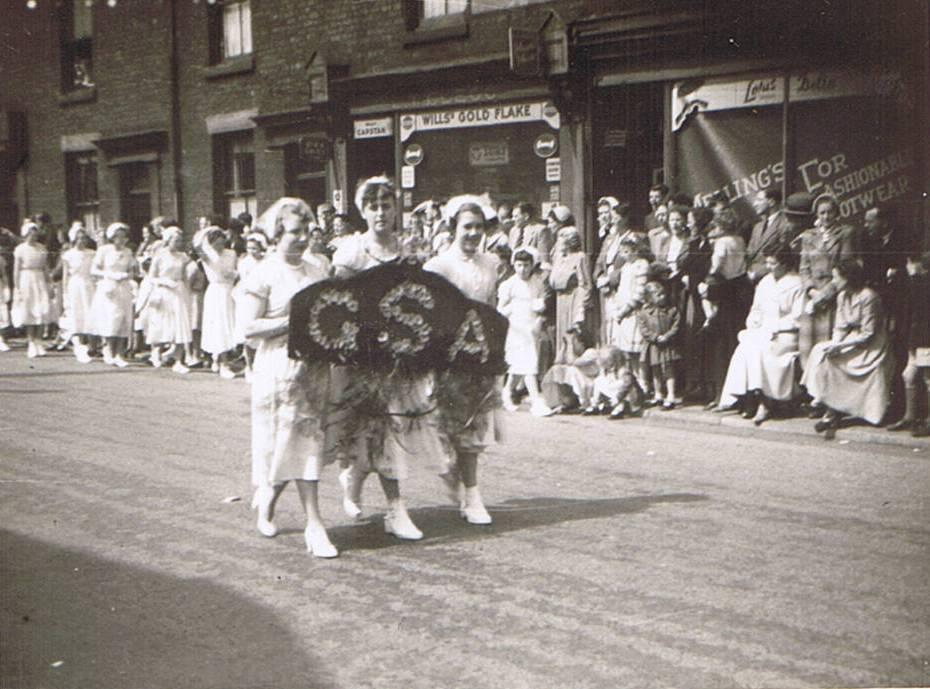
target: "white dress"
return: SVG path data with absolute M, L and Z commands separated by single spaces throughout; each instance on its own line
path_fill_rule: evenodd
M 773 274 L 767 274 L 757 286 L 752 306 L 746 322 L 748 328 L 738 333 L 739 343 L 732 356 L 720 399 L 721 406 L 729 406 L 736 403 L 736 398 L 758 389 L 768 399 L 786 401 L 791 399 L 796 392 L 795 367 L 798 357 L 798 329 L 804 303 L 804 286 L 798 274 L 787 274 L 777 281 Z
M 202 263 L 208 280 L 208 284 L 204 297 L 201 346 L 204 351 L 216 355 L 235 349 L 237 342 L 235 326 L 235 306 L 233 298 L 233 291 L 236 275 L 237 255 L 232 249 L 223 249 L 219 255 L 210 247 L 205 247 L 205 256 Z
M 309 365 L 288 357 L 287 332 L 273 337 L 252 338 L 257 344 L 251 389 L 252 437 L 252 485 L 258 487 L 297 479 L 318 480 L 325 461 L 325 411 L 330 366 L 326 363 Z M 260 318 L 281 318 L 289 315 L 291 298 L 300 290 L 326 277 L 304 262 L 293 267 L 276 254 L 270 254 L 251 272 L 242 293 L 260 298 L 265 305 Z
M 100 278 L 97 282 L 91 308 L 91 322 L 92 334 L 102 337 L 130 337 L 133 329 L 133 282 L 131 278 L 137 264 L 132 252 L 127 248 L 119 249 L 111 244 L 100 247 L 95 255 L 92 268 L 93 274 Z
M 242 316 L 242 307 L 245 290 L 250 275 L 262 262 L 261 258 L 257 259 L 253 258 L 249 253 L 239 258 L 237 266 L 238 281 L 233 290 L 232 295 L 235 307 L 235 313 L 234 320 L 236 345 L 246 343 L 246 338 L 243 331 L 244 320 Z
M 28 243 L 23 243 L 14 248 L 14 264 L 18 263 L 19 267 L 18 284 L 14 286 L 12 318 L 15 327 L 41 325 L 51 322 L 52 312 L 51 294 L 47 278 L 47 252 L 43 246 L 34 246 Z
M 185 254 L 164 248 L 156 254 L 149 272 L 153 287 L 149 298 L 146 341 L 149 345 L 168 344 L 184 344 L 192 342 L 192 297 L 188 282 L 188 267 L 191 261 Z
M 612 320 L 616 320 L 617 316 L 625 310 L 629 309 L 627 315 L 615 326 L 611 330 L 612 339 L 611 344 L 626 353 L 642 353 L 644 346 L 644 340 L 639 328 L 636 312 L 642 302 L 645 285 L 650 264 L 644 259 L 637 259 L 625 263 L 620 270 L 620 278 L 618 289 L 611 297 L 608 309 L 608 315 Z
M 527 281 L 514 274 L 502 283 L 498 290 L 498 310 L 508 318 L 509 324 L 505 345 L 505 358 L 509 368 L 509 373 L 516 375 L 538 375 L 538 337 L 541 326 L 541 319 L 545 309 L 545 288 L 539 275 L 531 275 Z
M 62 261 L 67 271 L 67 286 L 64 296 L 64 316 L 61 324 L 64 329 L 73 334 L 88 334 L 92 333 L 91 310 L 95 289 L 94 279 L 91 273 L 95 252 L 90 249 L 79 249 L 75 247 L 65 252 L 62 256 Z

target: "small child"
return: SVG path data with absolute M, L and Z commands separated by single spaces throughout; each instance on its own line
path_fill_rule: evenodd
M 503 406 L 509 411 L 515 411 L 517 407 L 513 400 L 513 390 L 516 378 L 522 376 L 531 402 L 531 413 L 535 416 L 550 416 L 554 411 L 547 406 L 540 393 L 537 376 L 539 367 L 538 350 L 540 333 L 544 324 L 545 300 L 545 286 L 540 276 L 533 272 L 538 259 L 535 249 L 521 248 L 513 254 L 514 275 L 504 281 L 498 289 L 498 310 L 508 318 L 509 324 L 505 345 L 505 359 L 508 365 L 508 375 L 502 392 Z
M 918 420 L 918 394 L 922 386 L 924 393 L 930 395 L 930 301 L 926 298 L 930 290 L 930 253 L 908 255 L 906 263 L 908 277 L 906 284 L 906 314 L 902 321 L 901 335 L 906 339 L 908 348 L 908 361 L 902 375 L 905 387 L 905 399 L 906 409 L 902 419 L 888 427 L 889 431 L 910 430 L 913 437 L 930 437 L 930 426 L 927 419 Z
M 640 393 L 634 377 L 627 365 L 623 353 L 615 347 L 608 346 L 597 350 L 596 360 L 599 372 L 593 383 L 591 404 L 581 412 L 586 415 L 600 414 L 609 411 L 609 419 L 614 420 L 623 418 L 629 414 L 637 412 L 641 409 Z
M 675 382 L 675 366 L 682 357 L 676 341 L 680 323 L 679 309 L 669 303 L 666 288 L 660 281 L 650 281 L 645 288 L 646 302 L 637 315 L 639 327 L 646 345 L 644 356 L 645 365 L 649 367 L 652 376 L 655 398 L 651 401 L 656 405 L 662 405 L 663 410 L 670 410 L 682 403 L 676 395 Z M 667 390 L 663 401 L 663 388 Z

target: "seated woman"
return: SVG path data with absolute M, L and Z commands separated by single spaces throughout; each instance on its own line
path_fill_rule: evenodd
M 893 372 L 893 359 L 880 299 L 874 291 L 865 285 L 865 275 L 862 265 L 854 258 L 844 258 L 833 269 L 833 284 L 838 293 L 832 340 L 814 345 L 802 382 L 816 404 L 826 407 L 826 412 L 814 427 L 819 432 L 825 432 L 827 440 L 834 437 L 839 419 L 844 415 L 860 418 L 872 424 L 880 423 L 888 403 Z
M 804 302 L 804 287 L 796 268 L 796 258 L 788 245 L 772 245 L 765 252 L 765 266 L 767 273 L 755 289 L 755 295 L 746 323 L 746 329 L 738 334 L 739 343 L 731 359 L 721 395 L 720 406 L 726 408 L 733 407 L 743 399 L 743 415 L 748 419 L 753 413 L 752 406 L 756 404 L 754 423 L 759 426 L 770 417 L 772 401 L 789 401 L 796 393 L 795 373 L 798 356 L 798 325 Z

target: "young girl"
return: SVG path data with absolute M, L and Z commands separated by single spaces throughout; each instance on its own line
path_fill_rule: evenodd
M 634 236 L 627 236 L 620 241 L 619 256 L 623 263 L 621 268 L 618 288 L 612 296 L 609 312 L 616 324 L 610 333 L 613 339 L 610 344 L 618 348 L 623 353 L 627 363 L 643 390 L 648 389 L 648 377 L 641 367 L 641 355 L 645 346 L 636 315 L 643 302 L 644 289 L 648 274 L 651 255 L 648 245 Z
M 517 410 L 512 395 L 517 376 L 522 376 L 531 401 L 531 413 L 535 416 L 548 416 L 553 412 L 545 403 L 540 393 L 538 382 L 538 354 L 539 336 L 544 323 L 545 301 L 545 287 L 541 276 L 533 273 L 538 261 L 538 254 L 534 248 L 526 247 L 517 250 L 513 257 L 514 275 L 503 282 L 498 289 L 498 310 L 508 318 L 509 324 L 505 347 L 505 356 L 508 366 L 508 374 L 502 394 L 504 408 L 511 412 Z
M 680 320 L 679 308 L 669 304 L 665 287 L 660 282 L 652 281 L 646 284 L 646 303 L 639 311 L 637 317 L 639 327 L 646 345 L 644 353 L 644 365 L 649 368 L 652 378 L 654 390 L 653 405 L 662 405 L 663 410 L 672 410 L 682 402 L 676 395 L 675 382 L 675 367 L 681 356 L 677 343 Z M 663 400 L 663 387 L 666 392 Z
M 27 356 L 33 358 L 46 355 L 46 351 L 42 345 L 42 334 L 44 326 L 51 322 L 51 301 L 47 252 L 39 241 L 39 226 L 28 220 L 22 227 L 21 234 L 26 240 L 14 249 L 14 287 L 12 317 L 14 326 L 25 328 L 28 341 Z
M 94 280 L 91 274 L 95 253 L 90 247 L 91 240 L 82 226 L 73 227 L 69 232 L 69 240 L 72 246 L 62 256 L 64 305 L 74 353 L 78 363 L 90 363 L 88 339 L 92 331 L 90 316 L 94 293 Z
M 10 348 L 4 337 L 4 332 L 10 325 L 10 317 L 8 307 L 11 295 L 8 283 L 6 264 L 4 257 L 0 254 L 0 352 L 9 352 Z
M 226 248 L 226 234 L 216 226 L 208 229 L 197 246 L 209 283 L 204 296 L 204 304 L 202 342 L 202 349 L 211 354 L 221 377 L 228 380 L 235 378 L 235 374 L 229 366 L 229 358 L 236 345 L 236 338 L 234 318 L 235 310 L 232 293 L 237 274 L 236 270 L 237 258 L 234 249 Z
M 241 325 L 244 321 L 241 313 L 244 288 L 252 271 L 259 266 L 268 247 L 267 242 L 263 234 L 256 232 L 249 234 L 246 238 L 246 253 L 238 262 L 237 271 L 238 269 L 239 280 L 233 292 L 233 296 L 236 310 L 235 317 L 235 332 L 237 344 L 242 345 L 243 357 L 245 361 L 245 380 L 250 383 L 252 374 L 252 366 L 255 350 L 247 341 Z
M 98 278 L 91 307 L 91 321 L 93 334 L 105 339 L 103 358 L 105 364 L 123 367 L 128 365 L 122 355 L 133 329 L 133 299 L 132 278 L 136 275 L 138 268 L 133 252 L 127 247 L 129 227 L 123 223 L 117 222 L 107 226 L 105 237 L 111 243 L 101 246 L 95 255 L 90 274 Z
M 179 227 L 168 227 L 163 230 L 164 247 L 154 257 L 149 274 L 153 287 L 149 303 L 149 330 L 147 343 L 152 347 L 151 358 L 154 367 L 162 366 L 162 345 L 168 345 L 175 356 L 175 363 L 172 370 L 180 374 L 188 374 L 189 368 L 178 354 L 178 349 L 183 348 L 185 359 L 190 360 L 192 335 L 191 304 L 192 297 L 188 283 L 188 268 L 191 260 L 183 250 L 183 236 Z
M 598 368 L 598 374 L 593 383 L 593 390 L 590 405 L 581 412 L 586 415 L 591 415 L 609 412 L 609 419 L 614 420 L 620 419 L 631 413 L 639 411 L 641 405 L 639 391 L 632 374 L 626 363 L 622 352 L 615 347 L 603 347 L 597 351 L 596 361 Z

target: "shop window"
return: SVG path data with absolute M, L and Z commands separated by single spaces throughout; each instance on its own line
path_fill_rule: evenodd
M 255 218 L 257 209 L 254 147 L 252 132 L 215 136 L 214 155 L 214 167 L 215 211 L 233 217 L 243 212 L 250 212 Z
M 210 57 L 211 65 L 251 55 L 252 51 L 251 11 L 250 0 L 229 0 L 214 5 L 209 9 Z
M 66 198 L 69 220 L 82 220 L 86 228 L 91 232 L 97 231 L 100 227 L 99 206 L 99 198 L 97 180 L 97 155 L 93 152 L 82 152 L 80 153 L 69 153 L 65 155 Z
M 61 91 L 65 93 L 93 87 L 93 6 L 83 0 L 69 0 L 59 5 L 61 70 Z

